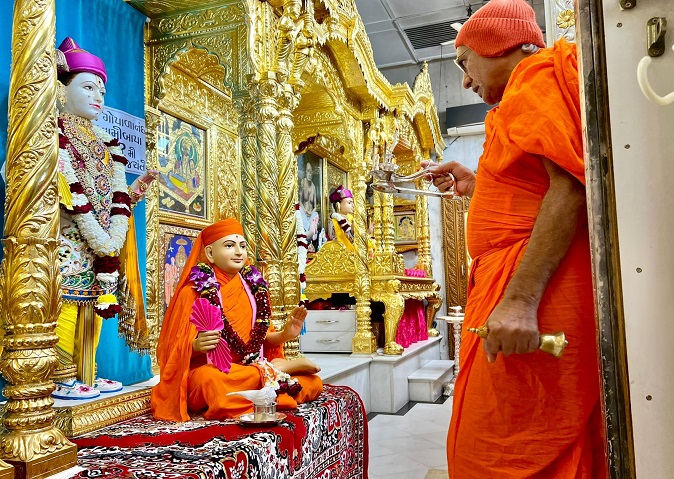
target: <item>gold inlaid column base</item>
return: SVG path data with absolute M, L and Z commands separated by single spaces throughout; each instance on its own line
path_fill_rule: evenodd
M 66 437 L 73 437 L 103 428 L 103 427 L 136 417 L 150 412 L 150 405 L 151 387 L 121 394 L 108 398 L 104 397 L 100 399 L 82 404 L 64 407 L 55 407 L 56 416 L 53 425 L 62 430 Z
M 14 479 L 15 475 L 14 474 L 14 469 L 12 466 L 1 460 L 0 461 L 0 479 Z
M 7 463 L 14 467 L 14 472 L 10 475 L 4 476 L 0 469 L 0 478 L 11 477 L 18 479 L 41 479 L 66 470 L 75 466 L 77 462 L 77 449 L 75 445 L 64 446 L 55 452 L 37 456 L 26 462 L 12 461 L 8 459 Z

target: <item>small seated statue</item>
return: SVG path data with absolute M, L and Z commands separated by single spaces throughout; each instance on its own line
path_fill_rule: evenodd
M 340 185 L 329 195 L 329 200 L 333 207 L 334 211 L 331 216 L 332 221 L 329 227 L 328 240 L 336 240 L 345 245 L 348 250 L 355 251 L 353 243 L 354 236 L 352 227 L 354 207 L 353 195 L 351 191 Z
M 165 316 L 157 348 L 157 356 L 160 368 L 160 383 L 153 388 L 151 401 L 152 413 L 156 419 L 180 422 L 190 420 L 190 414 L 200 414 L 207 419 L 233 418 L 253 410 L 252 402 L 240 396 L 227 393 L 273 387 L 277 394 L 277 410 L 295 409 L 298 404 L 316 399 L 322 390 L 322 381 L 316 374 L 321 369 L 306 358 L 286 360 L 283 353 L 283 344 L 299 335 L 307 313 L 304 307 L 294 308 L 281 331 L 275 331 L 270 322 L 271 306 L 265 280 L 254 267 L 249 266 L 243 229 L 236 219 L 225 219 L 205 228 L 197 237 Z M 205 315 L 212 319 L 200 327 L 197 319 Z

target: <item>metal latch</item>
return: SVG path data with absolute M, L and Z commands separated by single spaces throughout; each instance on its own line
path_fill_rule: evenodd
M 663 55 L 666 48 L 665 42 L 665 38 L 667 27 L 667 22 L 665 17 L 654 17 L 647 21 L 647 39 L 648 55 L 651 57 L 657 57 Z

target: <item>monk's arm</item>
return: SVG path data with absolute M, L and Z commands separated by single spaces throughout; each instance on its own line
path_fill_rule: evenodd
M 287 318 L 283 329 L 279 331 L 268 332 L 265 338 L 267 342 L 275 346 L 281 345 L 288 341 L 293 339 L 300 334 L 303 324 L 307 315 L 307 310 L 302 306 L 294 308 Z
M 505 354 L 530 352 L 537 348 L 539 339 L 537 313 L 538 307 L 549 281 L 569 249 L 581 218 L 586 214 L 584 186 L 575 178 L 548 159 L 543 158 L 543 163 L 550 178 L 550 186 L 543 200 L 526 250 L 519 265 L 506 290 L 503 298 L 489 317 L 488 324 L 490 332 L 485 345 L 490 361 L 494 360 L 499 350 Z

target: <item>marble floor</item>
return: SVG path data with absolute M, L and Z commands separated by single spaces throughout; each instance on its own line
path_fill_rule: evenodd
M 437 403 L 410 403 L 396 414 L 370 414 L 368 423 L 369 427 L 369 444 L 370 452 L 369 479 L 425 479 L 430 469 L 447 469 L 446 448 L 446 438 L 451 414 L 452 398 L 443 397 Z M 439 477 L 438 473 L 431 477 Z

